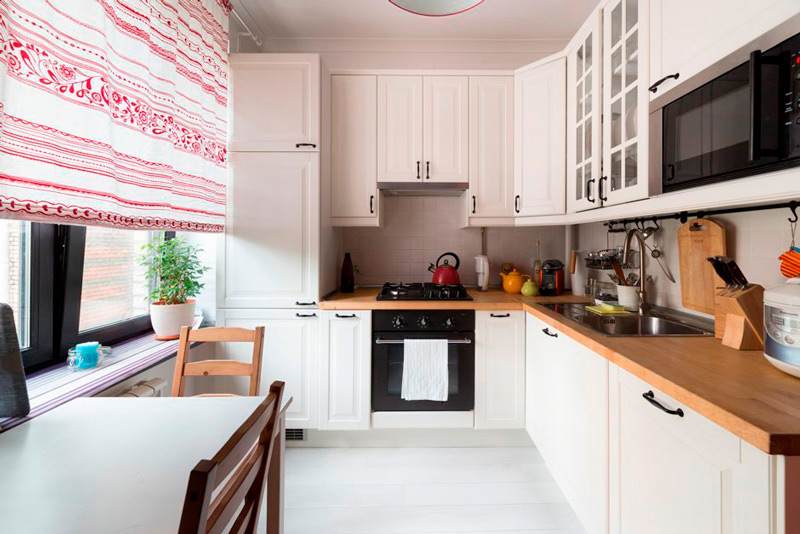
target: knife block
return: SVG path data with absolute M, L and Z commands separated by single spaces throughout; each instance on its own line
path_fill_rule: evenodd
M 763 336 L 763 302 L 764 288 L 759 285 L 752 285 L 744 289 L 724 289 L 715 295 L 715 337 L 722 340 L 722 344 L 738 350 L 763 350 L 764 341 Z

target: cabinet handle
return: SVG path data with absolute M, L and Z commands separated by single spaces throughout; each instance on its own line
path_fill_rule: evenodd
M 542 332 L 551 337 L 558 337 L 558 333 L 551 332 L 550 333 L 549 328 L 545 328 L 541 330 L 543 331 Z
M 671 181 L 675 179 L 675 166 L 672 164 L 667 164 L 666 166 L 668 173 L 667 171 L 666 181 Z
M 417 161 L 416 163 L 417 175 L 416 177 L 418 180 L 421 179 L 421 161 Z
M 349 318 L 356 318 L 356 314 L 352 314 L 346 315 L 337 313 L 334 315 L 338 318 L 346 319 Z
M 604 194 L 604 182 L 609 179 L 608 178 L 607 176 L 604 176 L 600 178 L 598 185 L 598 189 L 599 189 L 598 193 L 599 199 L 601 202 L 605 202 L 609 199 Z
M 520 213 L 519 203 L 520 199 L 520 195 L 516 195 L 514 199 L 514 209 L 516 213 Z
M 502 314 L 496 314 L 492 313 L 491 312 L 490 317 L 497 318 L 506 318 L 510 317 L 510 313 Z
M 472 214 L 475 214 L 476 212 L 476 197 L 474 194 L 472 197 Z
M 586 182 L 586 192 L 585 192 L 587 200 L 592 203 L 595 203 L 596 199 L 592 198 L 591 195 L 591 184 L 592 184 L 596 181 L 594 178 L 590 179 Z
M 316 313 L 305 314 L 297 313 L 296 313 L 296 317 L 301 318 L 309 318 L 316 317 Z
M 676 415 L 680 417 L 684 417 L 684 413 L 682 409 L 678 408 L 674 410 L 668 409 L 655 399 L 655 396 L 652 390 L 642 394 L 643 398 L 649 402 L 652 405 L 666 413 L 672 415 Z
M 370 195 L 370 199 L 369 204 L 370 214 L 373 214 L 374 212 L 373 204 L 374 200 L 374 195 Z
M 674 79 L 676 80 L 680 78 L 680 73 L 675 73 L 666 76 L 662 78 L 649 87 L 649 91 L 653 93 L 657 93 L 659 86 L 666 81 L 670 79 Z
M 430 178 L 430 161 L 427 161 L 426 164 L 426 179 L 429 180 Z
M 297 143 L 296 146 L 296 148 L 307 147 L 316 148 L 317 146 L 316 144 L 308 143 Z
M 300 306 L 314 306 L 318 303 L 316 301 L 306 302 L 302 302 L 296 301 L 295 305 Z

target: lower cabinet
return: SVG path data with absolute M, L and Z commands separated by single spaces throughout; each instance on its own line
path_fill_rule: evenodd
M 370 425 L 371 383 L 371 311 L 322 311 L 321 315 L 320 362 L 320 407 L 319 430 L 368 430 Z
M 502 312 L 477 311 L 475 334 L 475 429 L 525 428 L 525 312 L 520 311 Z
M 317 310 L 277 310 L 219 309 L 217 313 L 217 326 L 250 328 L 265 326 L 265 333 L 260 385 L 260 393 L 265 395 L 272 381 L 278 380 L 286 382 L 284 397 L 293 401 L 287 412 L 287 429 L 314 429 L 318 428 L 319 358 L 319 319 Z M 251 348 L 243 344 L 226 343 L 221 346 L 219 357 L 249 361 L 252 355 Z M 233 376 L 233 392 L 240 383 L 240 393 L 246 394 L 245 381 Z
M 602 357 L 531 315 L 526 316 L 526 379 L 527 385 L 526 428 L 546 462 L 551 472 L 586 529 L 590 533 L 608 533 L 608 362 Z

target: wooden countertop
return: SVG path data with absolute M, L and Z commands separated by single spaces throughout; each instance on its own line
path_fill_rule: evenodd
M 580 325 L 538 304 L 550 302 L 586 302 L 586 298 L 574 296 L 525 298 L 520 295 L 509 295 L 497 289 L 487 292 L 469 291 L 474 300 L 465 302 L 416 302 L 374 301 L 378 288 L 366 288 L 347 295 L 338 294 L 320 303 L 320 308 L 330 310 L 426 309 L 524 310 L 596 352 L 615 364 L 645 381 L 766 453 L 794 456 L 800 455 L 800 380 L 776 369 L 766 361 L 761 351 L 739 351 L 723 346 L 720 341 L 711 337 L 657 337 L 645 338 L 604 336 Z

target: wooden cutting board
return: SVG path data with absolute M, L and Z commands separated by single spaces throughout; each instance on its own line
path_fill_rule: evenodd
M 715 295 L 718 287 L 722 287 L 724 283 L 716 274 L 712 266 L 706 259 L 710 256 L 726 255 L 725 229 L 715 222 L 705 219 L 697 219 L 683 224 L 678 231 L 678 246 L 682 305 L 690 309 L 713 315 L 715 310 Z

